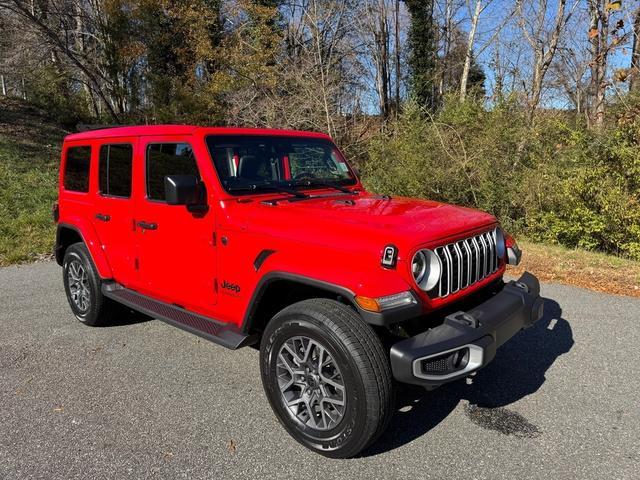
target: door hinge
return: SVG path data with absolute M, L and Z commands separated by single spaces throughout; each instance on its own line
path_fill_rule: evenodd
M 212 245 L 214 248 L 217 244 L 217 237 L 216 232 L 213 232 L 212 239 Z
M 139 270 L 139 259 L 137 258 L 135 258 L 134 262 L 134 266 L 135 270 Z

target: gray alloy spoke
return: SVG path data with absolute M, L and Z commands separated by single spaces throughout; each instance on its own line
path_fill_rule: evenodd
M 291 354 L 294 362 L 299 366 L 301 362 L 301 358 L 299 356 L 299 352 L 297 351 L 296 350 L 295 346 L 291 346 L 287 344 L 283 345 L 284 350 L 285 349 Z
M 290 407 L 299 405 L 300 403 L 305 401 L 303 397 L 301 395 L 300 397 L 287 402 L 287 406 L 289 406 Z
M 302 336 L 297 336 L 289 339 L 281 346 L 278 353 L 276 367 L 278 384 L 284 404 L 294 419 L 307 426 L 317 430 L 329 430 L 337 426 L 342 419 L 346 410 L 346 391 L 340 370 L 330 352 L 316 340 Z
M 320 377 L 325 383 L 330 385 L 336 389 L 337 390 L 344 391 L 344 386 L 340 383 L 331 378 L 324 376 L 322 372 L 320 372 Z
M 340 399 L 334 398 L 329 396 L 325 396 L 323 400 L 323 402 L 332 404 L 338 406 L 344 406 L 344 401 Z
M 84 312 L 89 308 L 91 300 L 88 275 L 85 269 L 79 261 L 74 260 L 68 265 L 67 277 L 71 299 L 78 309 Z

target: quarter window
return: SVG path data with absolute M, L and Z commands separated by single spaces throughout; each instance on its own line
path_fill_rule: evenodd
M 115 144 L 111 145 L 103 145 L 100 150 L 99 175 L 99 185 L 100 193 L 104 195 L 128 198 L 131 196 L 131 191 L 133 148 L 131 144 Z
M 194 154 L 191 146 L 186 143 L 164 143 L 160 144 L 152 144 L 148 146 L 146 163 L 147 197 L 152 200 L 165 201 L 165 193 L 164 180 L 166 176 L 175 175 L 193 175 L 200 178 Z
M 89 192 L 89 177 L 90 169 L 91 147 L 87 146 L 81 146 L 79 147 L 71 147 L 67 149 L 64 173 L 64 178 L 63 183 L 65 190 L 80 192 Z

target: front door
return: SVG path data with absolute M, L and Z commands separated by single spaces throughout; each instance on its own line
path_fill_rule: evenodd
M 158 138 L 142 137 L 140 150 L 144 157 L 142 177 L 144 178 L 144 194 L 137 197 L 135 220 L 138 247 L 140 285 L 139 290 L 159 300 L 178 305 L 201 314 L 213 316 L 212 307 L 216 301 L 216 260 L 214 235 L 215 225 L 213 209 L 202 212 L 191 212 L 187 207 L 180 205 L 168 205 L 165 200 L 164 181 L 166 175 L 195 175 L 202 179 L 198 162 L 208 160 L 196 158 L 190 137 L 171 136 Z
M 136 250 L 133 223 L 132 177 L 134 152 L 136 148 L 137 138 L 119 138 L 106 141 L 98 145 L 98 189 L 95 199 L 95 209 L 93 221 L 99 239 L 105 252 L 115 280 L 119 283 L 126 286 L 135 286 L 137 279 L 137 272 L 135 262 Z

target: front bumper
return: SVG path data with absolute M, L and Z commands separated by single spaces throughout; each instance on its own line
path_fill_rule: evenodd
M 503 290 L 487 301 L 467 312 L 458 312 L 447 316 L 442 325 L 410 338 L 398 342 L 391 347 L 390 356 L 393 375 L 399 382 L 420 385 L 430 388 L 465 377 L 488 364 L 495 357 L 496 349 L 522 329 L 530 326 L 543 317 L 543 301 L 539 295 L 540 285 L 536 277 L 526 272 L 516 281 L 512 281 L 505 285 Z

